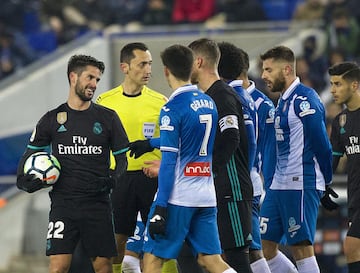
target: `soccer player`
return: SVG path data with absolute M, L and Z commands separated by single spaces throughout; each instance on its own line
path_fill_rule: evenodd
M 161 272 L 162 263 L 167 259 L 173 259 L 177 257 L 185 240 L 190 246 L 200 265 L 211 273 L 234 272 L 221 258 L 221 250 L 216 219 L 216 197 L 212 171 L 212 153 L 216 130 L 217 114 L 216 106 L 213 100 L 189 82 L 194 60 L 193 52 L 187 47 L 180 45 L 174 45 L 165 49 L 161 54 L 165 76 L 173 92 L 167 104 L 162 108 L 160 116 L 160 144 L 162 155 L 159 173 L 159 188 L 150 212 L 146 228 L 146 237 L 144 247 L 144 273 L 152 273 Z
M 346 153 L 347 159 L 348 183 L 347 195 L 348 193 L 348 206 L 349 228 L 344 243 L 344 251 L 347 261 L 349 273 L 360 272 L 360 196 L 359 192 L 360 170 L 360 128 L 358 124 L 360 117 L 360 68 L 356 63 L 350 62 L 344 62 L 333 65 L 328 71 L 330 77 L 331 89 L 331 93 L 334 99 L 335 103 L 347 106 L 333 121 L 331 133 L 331 141 L 333 149 L 333 171 L 335 172 L 341 156 Z
M 290 48 L 283 46 L 277 46 L 270 49 L 260 56 L 263 63 L 262 78 L 272 92 L 282 92 L 276 109 L 274 123 L 276 135 L 277 157 L 275 172 L 270 188 L 266 191 L 266 195 L 260 211 L 261 235 L 264 255 L 271 266 L 272 272 L 296 272 L 291 264 L 284 263 L 283 257 L 279 255 L 278 245 L 284 234 L 296 263 L 298 272 L 317 273 L 319 269 L 314 253 L 313 245 L 316 228 L 317 215 L 321 196 L 332 180 L 332 165 L 331 147 L 325 126 L 325 109 L 316 91 L 302 84 L 296 75 L 295 66 L 295 57 L 293 52 Z
M 111 109 L 115 110 L 123 124 L 126 132 L 130 141 L 150 139 L 154 137 L 159 137 L 160 132 L 158 122 L 160 111 L 167 99 L 164 95 L 151 89 L 146 86 L 150 80 L 151 74 L 152 56 L 147 46 L 142 43 L 129 43 L 122 48 L 120 54 L 120 68 L 124 76 L 123 82 L 115 88 L 102 94 L 97 98 L 96 102 Z M 117 243 L 118 255 L 114 260 L 113 267 L 114 273 L 121 273 L 121 264 L 123 260 L 128 237 L 134 234 L 138 212 L 140 211 L 142 220 L 146 223 L 147 218 L 150 207 L 157 189 L 157 177 L 150 178 L 144 175 L 142 169 L 145 160 L 153 160 L 162 158 L 159 149 L 150 148 L 147 153 L 138 158 L 128 156 L 128 167 L 126 173 L 122 178 L 122 182 L 112 193 L 112 200 L 114 212 L 115 231 Z
M 255 176 L 257 173 L 253 168 L 255 160 L 256 150 L 256 144 L 257 136 L 255 128 L 257 128 L 257 121 L 258 119 L 254 101 L 250 95 L 242 87 L 242 81 L 237 79 L 239 76 L 243 69 L 241 56 L 241 51 L 234 44 L 227 42 L 218 43 L 220 51 L 220 58 L 218 68 L 219 76 L 235 90 L 239 97 L 242 107 L 246 131 L 248 147 L 248 165 L 253 187 L 253 192 L 254 196 L 259 196 L 259 200 L 262 193 L 262 182 Z M 260 234 L 260 230 L 258 229 L 259 225 L 255 226 L 252 226 L 252 235 L 253 239 L 254 232 Z M 246 270 L 250 271 L 250 259 L 244 259 L 245 264 L 241 266 L 249 268 Z M 244 245 L 244 253 L 249 253 L 249 245 Z M 254 202 L 252 206 L 254 211 Z M 253 220 L 254 218 L 254 212 L 253 213 Z M 255 217 L 259 217 L 256 214 Z
M 73 251 L 80 240 L 87 256 L 91 258 L 95 272 L 108 273 L 112 272 L 111 258 L 117 255 L 114 233 L 113 218 L 109 193 L 126 169 L 127 161 L 124 151 L 128 148 L 128 139 L 124 129 L 117 115 L 114 111 L 93 103 L 92 99 L 98 83 L 105 68 L 104 63 L 90 56 L 82 55 L 74 55 L 69 59 L 67 73 L 70 88 L 67 102 L 48 112 L 41 118 L 33 132 L 26 150 L 19 163 L 17 174 L 17 187 L 30 193 L 45 187 L 43 182 L 39 179 L 33 179 L 32 175 L 23 175 L 23 163 L 29 155 L 37 151 L 42 151 L 49 147 L 61 165 L 61 175 L 50 192 L 51 206 L 48 226 L 46 255 L 50 256 L 49 272 L 65 273 L 69 271 Z M 116 167 L 113 171 L 109 171 L 110 157 L 111 150 L 116 162 Z
M 248 260 L 248 247 L 252 240 L 251 233 L 251 217 L 253 189 L 249 171 L 248 147 L 248 143 L 241 102 L 233 88 L 220 79 L 218 72 L 218 65 L 220 57 L 220 51 L 217 43 L 213 40 L 205 38 L 201 38 L 190 43 L 189 47 L 194 51 L 195 57 L 195 61 L 192 76 L 192 82 L 197 84 L 200 89 L 206 92 L 215 102 L 219 113 L 219 117 L 213 155 L 213 169 L 217 199 L 218 217 L 218 225 L 221 244 L 224 254 L 229 265 L 239 272 L 251 272 Z
M 137 218 L 137 221 L 135 230 L 133 235 L 127 239 L 125 254 L 122 265 L 122 273 L 141 273 L 141 260 L 143 252 L 142 252 L 144 240 L 144 236 L 145 226 L 141 218 L 141 215 L 139 211 Z

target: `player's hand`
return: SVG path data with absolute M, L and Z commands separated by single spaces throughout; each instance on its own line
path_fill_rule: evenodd
M 132 142 L 129 143 L 130 158 L 134 156 L 135 159 L 139 157 L 145 153 L 153 151 L 154 149 L 150 144 L 150 140 L 146 139 L 148 140 L 139 140 Z
M 335 197 L 333 198 L 338 198 L 338 194 L 329 186 L 327 185 L 323 196 L 320 200 L 321 203 L 324 208 L 330 211 L 337 209 L 339 206 L 337 203 L 332 200 L 330 196 Z
M 153 160 L 149 161 L 144 161 L 145 166 L 142 169 L 145 175 L 151 178 L 157 177 L 158 175 L 161 161 L 159 160 Z
M 155 210 L 149 222 L 149 233 L 152 239 L 155 239 L 155 235 L 165 235 L 166 227 L 166 217 L 167 211 L 166 207 L 162 207 L 157 205 L 155 208 Z
M 18 188 L 29 193 L 32 193 L 48 186 L 45 182 L 38 178 L 37 177 L 36 179 L 34 174 L 21 174 L 23 175 L 18 175 L 17 178 L 16 184 Z

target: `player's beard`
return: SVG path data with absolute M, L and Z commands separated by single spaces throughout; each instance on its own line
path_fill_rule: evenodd
M 280 71 L 279 74 L 279 75 L 273 83 L 273 85 L 271 89 L 269 90 L 272 92 L 281 92 L 285 90 L 286 83 L 285 78 L 281 73 Z
M 93 94 L 91 96 L 87 96 L 86 93 L 87 87 L 82 87 L 78 81 L 75 86 L 75 92 L 78 97 L 83 101 L 86 102 L 86 101 L 90 101 L 93 97 L 94 91 Z

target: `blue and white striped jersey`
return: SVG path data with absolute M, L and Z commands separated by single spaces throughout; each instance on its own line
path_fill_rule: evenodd
M 254 196 L 262 195 L 263 184 L 259 175 L 254 168 L 254 166 L 256 159 L 257 144 L 258 130 L 257 132 L 258 124 L 258 118 L 254 100 L 252 98 L 248 92 L 242 87 L 243 81 L 241 80 L 234 80 L 228 83 L 237 93 L 240 99 L 243 110 L 243 115 L 247 133 L 248 142 L 249 164 L 249 168 L 251 179 L 253 186 L 253 192 Z
M 211 207 L 216 206 L 216 197 L 212 171 L 212 160 L 213 148 L 217 126 L 218 118 L 217 108 L 214 101 L 209 96 L 198 90 L 196 86 L 192 85 L 187 85 L 176 89 L 162 109 L 160 115 L 160 149 L 163 155 L 159 174 L 159 190 L 156 199 L 156 204 L 165 206 L 169 203 L 175 205 L 190 207 Z M 161 170 L 165 166 L 174 166 L 173 169 Z
M 271 184 L 273 177 L 275 169 L 276 161 L 276 144 L 274 124 L 274 120 L 275 108 L 272 101 L 262 92 L 256 88 L 254 81 L 250 81 L 250 86 L 245 90 L 250 94 L 253 99 L 255 103 L 255 108 L 257 112 L 258 119 L 257 126 L 258 137 L 257 138 L 257 148 L 254 165 L 258 174 L 262 173 L 264 181 L 265 190 L 269 188 Z
M 254 163 L 256 151 L 257 131 L 256 131 L 258 119 L 257 114 L 255 107 L 255 104 L 251 96 L 243 89 L 242 85 L 243 81 L 241 80 L 234 80 L 228 83 L 232 87 L 233 87 L 236 92 L 239 96 L 243 111 L 244 122 L 245 122 L 248 140 L 249 164 L 250 171 Z
M 311 189 L 325 190 L 325 184 L 331 183 L 332 177 L 332 151 L 331 146 L 325 125 L 325 109 L 318 95 L 313 89 L 301 84 L 298 77 L 283 94 L 279 101 L 278 105 L 275 112 L 275 119 L 274 121 L 276 134 L 277 152 L 277 162 L 274 177 L 270 189 L 292 190 Z

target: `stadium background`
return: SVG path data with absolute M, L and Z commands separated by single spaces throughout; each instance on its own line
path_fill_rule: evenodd
M 301 54 L 303 39 L 314 34 L 320 42 L 319 50 L 323 49 L 324 35 L 317 27 L 306 25 L 290 25 L 289 20 L 291 12 L 288 6 L 282 6 L 283 1 L 274 1 L 274 5 L 268 7 L 268 16 L 273 20 L 264 22 L 232 24 L 212 29 L 207 28 L 203 25 L 188 25 L 153 27 L 144 27 L 138 32 L 90 32 L 49 54 L 0 83 L 0 206 L 0 272 L 14 273 L 29 272 L 47 272 L 47 259 L 44 255 L 45 241 L 49 203 L 46 189 L 31 195 L 18 191 L 14 185 L 17 163 L 23 151 L 34 126 L 43 113 L 66 100 L 68 89 L 66 70 L 67 61 L 72 54 L 89 54 L 105 62 L 106 70 L 96 92 L 96 96 L 118 84 L 122 80 L 119 68 L 119 51 L 124 44 L 135 41 L 142 41 L 149 46 L 153 59 L 153 73 L 149 86 L 168 95 L 170 91 L 164 78 L 159 54 L 165 47 L 175 43 L 187 45 L 193 40 L 202 37 L 208 37 L 220 41 L 229 41 L 239 46 L 249 53 L 251 61 L 250 74 L 254 77 L 260 77 L 257 67 L 258 55 L 268 48 L 278 44 L 283 44 L 292 48 L 296 54 Z M 341 194 L 341 209 L 334 213 L 329 213 L 321 209 L 315 248 L 320 266 L 323 273 L 345 273 L 341 242 L 345 234 L 346 224 L 346 196 L 344 188 L 345 176 L 335 176 L 335 183 Z M 330 99 L 328 93 L 323 92 L 323 98 L 326 102 Z

